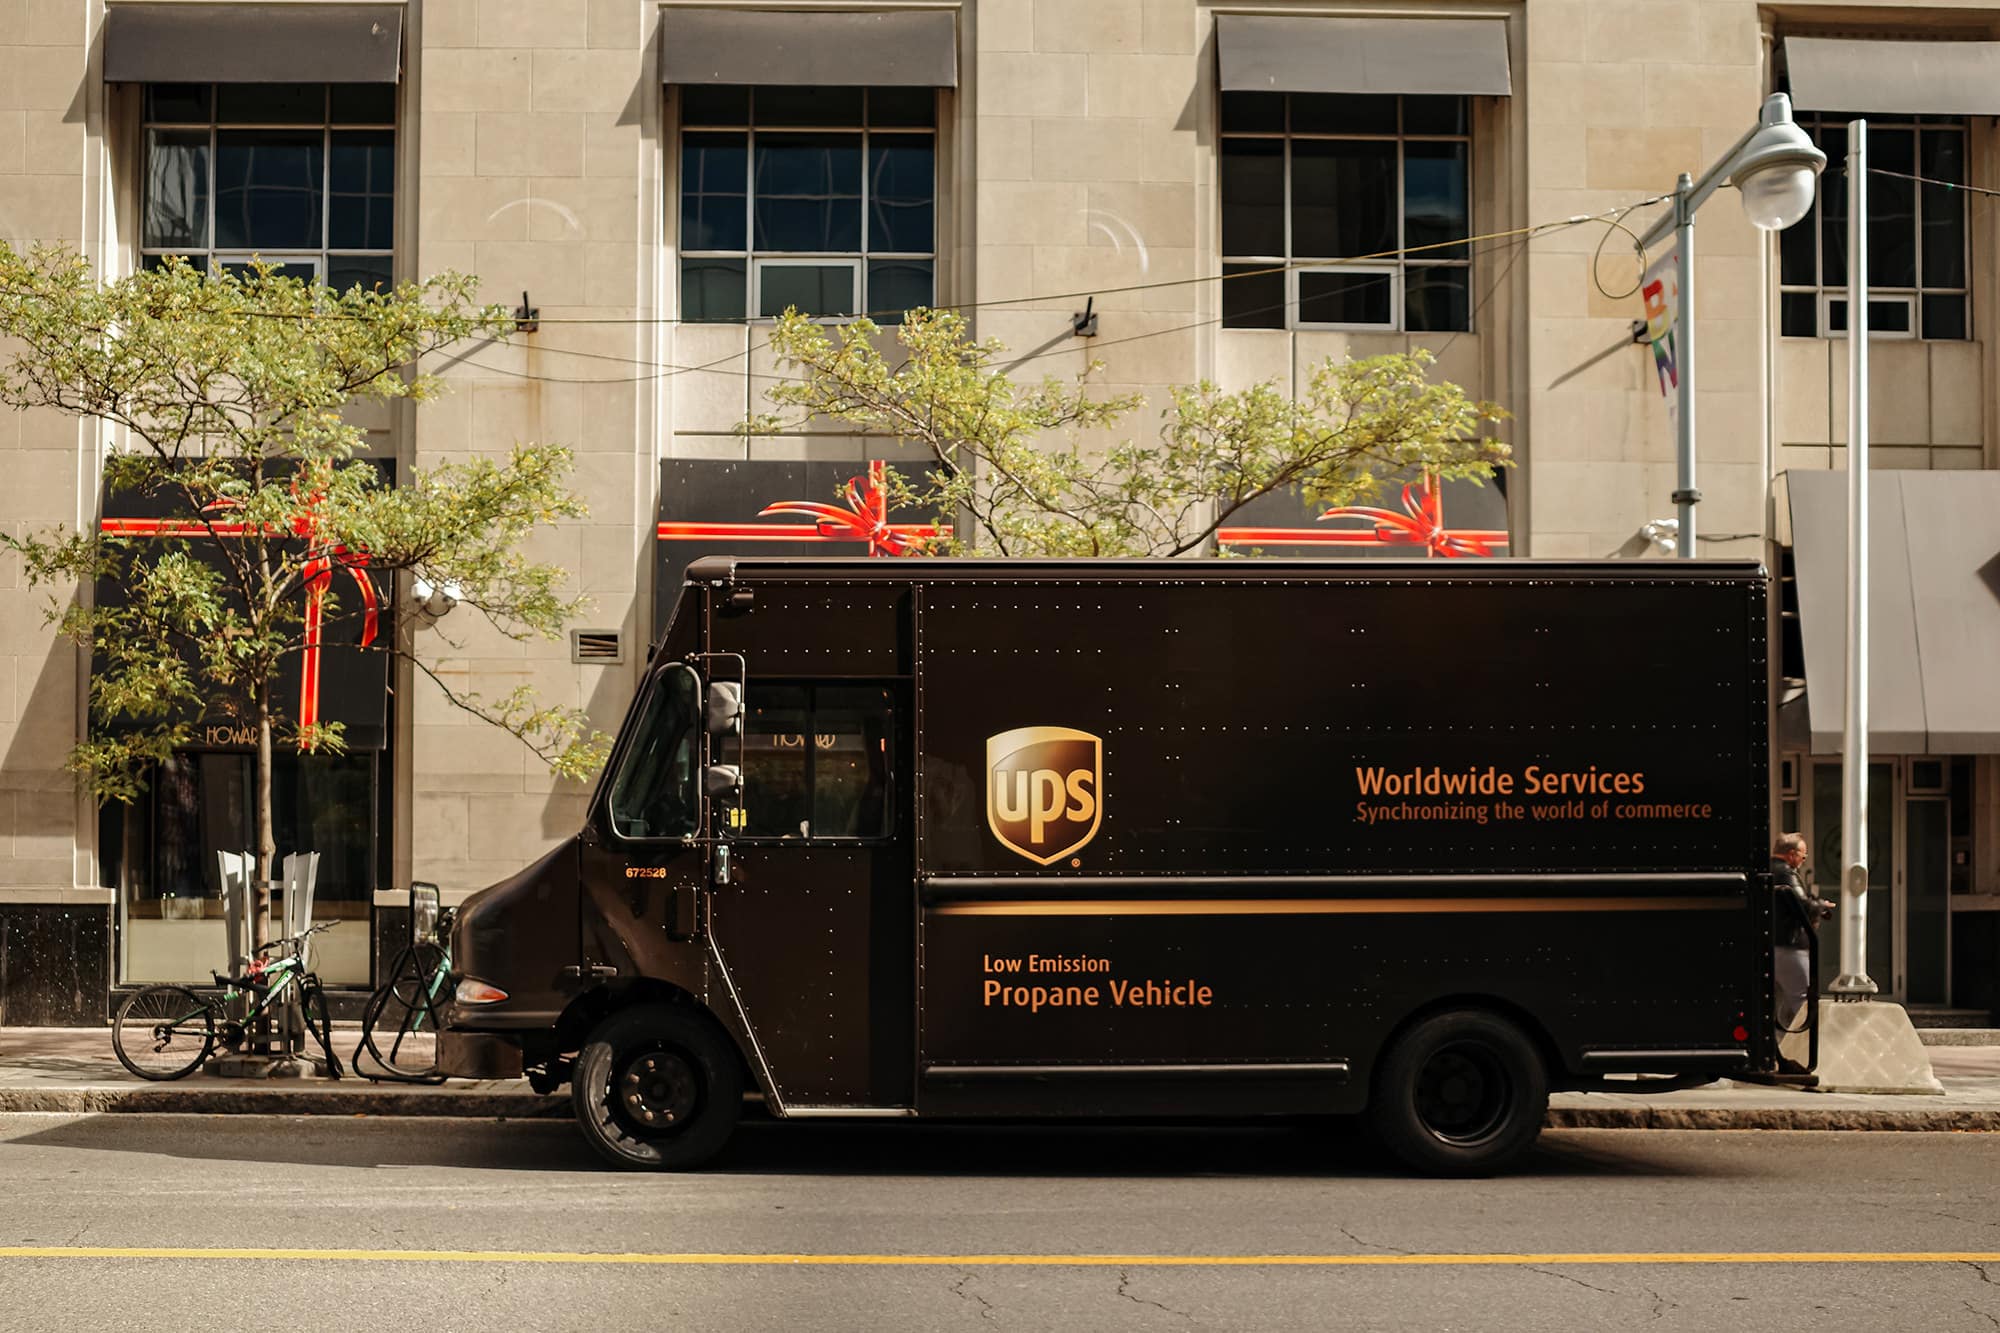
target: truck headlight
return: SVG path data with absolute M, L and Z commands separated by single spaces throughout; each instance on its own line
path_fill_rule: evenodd
M 459 981 L 454 992 L 455 1001 L 460 1004 L 471 1005 L 483 1005 L 506 1001 L 508 993 L 497 987 L 475 978 L 466 977 Z

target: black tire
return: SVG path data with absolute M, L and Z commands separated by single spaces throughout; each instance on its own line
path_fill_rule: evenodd
M 121 1005 L 114 1024 L 113 1047 L 119 1061 L 136 1076 L 153 1081 L 167 1081 L 182 1078 L 201 1065 L 213 1048 L 215 1039 L 214 1010 L 186 987 L 156 984 L 133 993 Z
M 327 1063 L 327 1076 L 336 1081 L 344 1076 L 344 1068 L 333 1046 L 329 1005 L 323 989 L 315 978 L 301 993 L 301 1010 L 305 1024 L 319 1045 Z
M 1369 1125 L 1382 1144 L 1413 1171 L 1436 1176 L 1486 1176 L 1503 1169 L 1531 1148 L 1547 1115 L 1547 1074 L 1538 1048 L 1516 1024 L 1488 1011 L 1459 1009 L 1423 1019 L 1397 1039 L 1376 1070 L 1369 1107 Z
M 652 1003 L 622 1010 L 605 1019 L 589 1036 L 574 1062 L 571 1097 L 579 1125 L 594 1149 L 614 1166 L 635 1170 L 686 1170 L 704 1163 L 723 1147 L 740 1117 L 743 1069 L 734 1048 L 710 1018 L 690 1008 Z

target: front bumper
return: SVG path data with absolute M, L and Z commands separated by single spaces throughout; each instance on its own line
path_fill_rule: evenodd
M 500 1034 L 461 1031 L 446 1027 L 438 1034 L 437 1059 L 439 1072 L 447 1076 L 471 1079 L 518 1079 L 524 1076 L 522 1049 L 518 1038 Z

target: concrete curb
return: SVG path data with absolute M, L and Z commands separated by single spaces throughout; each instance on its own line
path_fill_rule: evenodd
M 1548 1128 L 1573 1129 L 1742 1130 L 1921 1132 L 2000 1132 L 2000 1108 L 1917 1108 L 1898 1110 L 1846 1107 L 1773 1107 L 1739 1108 L 1660 1105 L 1637 1107 L 1552 1107 L 1545 1123 Z
M 93 1088 L 0 1089 L 0 1113 L 96 1114 L 101 1113 L 160 1113 L 208 1115 L 382 1116 L 487 1119 L 566 1119 L 572 1114 L 568 1097 L 528 1093 L 445 1093 L 400 1089 L 341 1092 L 145 1087 L 101 1087 Z
M 293 1089 L 103 1086 L 78 1088 L 0 1089 L 0 1113 L 97 1114 L 282 1115 L 326 1117 L 409 1117 L 497 1120 L 566 1120 L 572 1115 L 568 1097 L 520 1092 L 461 1092 L 384 1088 L 348 1091 Z M 1725 1107 L 1660 1105 L 1553 1106 L 1545 1123 L 1551 1129 L 1833 1131 L 1896 1132 L 2000 1132 L 2000 1107 L 1915 1107 L 1894 1110 L 1846 1106 Z
M 1956 1029 L 1921 1029 L 1916 1030 L 1921 1044 L 1927 1047 L 1983 1047 L 2000 1045 L 2000 1030 L 1980 1028 Z

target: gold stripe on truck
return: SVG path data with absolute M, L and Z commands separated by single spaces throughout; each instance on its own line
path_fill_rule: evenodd
M 1746 906 L 1742 896 L 1727 896 L 1438 898 L 1162 899 L 1082 899 L 1011 902 L 954 902 L 932 906 L 929 913 L 942 916 L 1178 916 L 1508 913 L 1695 911 L 1740 910 Z

